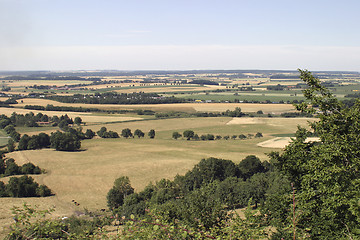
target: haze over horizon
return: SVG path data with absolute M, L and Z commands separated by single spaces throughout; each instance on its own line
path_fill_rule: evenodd
M 159 0 L 147 1 L 143 0 L 123 1 L 108 0 L 104 1 L 88 0 L 64 1 L 52 0 L 0 0 L 0 71 L 29 70 L 104 70 L 108 69 L 125 70 L 172 70 L 249 69 L 263 69 L 294 70 L 302 68 L 312 71 L 360 71 L 360 34 L 358 30 L 360 2 L 355 0 L 333 1 L 318 0 L 314 1 L 283 1 L 217 0 L 173 1 Z

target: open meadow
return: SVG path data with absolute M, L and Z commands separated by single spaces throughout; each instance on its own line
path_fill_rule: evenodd
M 272 151 L 281 151 L 277 146 L 264 148 L 256 145 L 264 141 L 273 139 L 275 134 L 291 134 L 295 132 L 298 124 L 305 126 L 308 120 L 314 120 L 303 118 L 294 119 L 278 118 L 241 118 L 220 117 L 216 118 L 201 118 L 167 119 L 102 124 L 85 126 L 84 129 L 90 128 L 97 132 L 103 125 L 109 130 L 120 132 L 123 128 L 129 128 L 134 132 L 137 128 L 146 133 L 153 128 L 156 132 L 156 139 L 144 138 L 132 138 L 104 139 L 97 137 L 90 140 L 83 140 L 81 151 L 71 152 L 63 152 L 52 149 L 17 151 L 7 154 L 6 157 L 14 158 L 19 165 L 30 162 L 46 170 L 46 174 L 32 176 L 40 184 L 45 184 L 55 192 L 54 196 L 43 198 L 0 198 L 0 204 L 1 208 L 0 225 L 5 227 L 12 222 L 10 208 L 15 205 L 19 206 L 24 202 L 37 205 L 41 208 L 56 206 L 55 216 L 68 216 L 86 209 L 91 211 L 106 208 L 106 194 L 112 186 L 114 180 L 121 176 L 128 176 L 136 191 L 142 190 L 146 185 L 164 178 L 173 179 L 176 174 L 184 174 L 203 158 L 214 157 L 228 159 L 238 163 L 248 155 L 254 154 L 262 160 L 268 159 L 266 154 Z M 188 141 L 182 138 L 176 140 L 171 138 L 174 131 L 181 132 L 188 129 L 192 130 L 200 136 L 208 133 L 222 136 L 231 135 L 263 133 L 264 137 L 242 140 L 236 139 L 208 141 Z M 24 128 L 19 128 L 18 132 L 25 131 L 30 131 Z M 76 201 L 81 204 L 76 207 L 72 201 Z M 40 132 L 42 128 L 35 128 Z

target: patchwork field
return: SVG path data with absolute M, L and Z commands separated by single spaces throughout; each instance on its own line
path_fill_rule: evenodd
M 66 103 L 62 103 L 50 100 L 44 99 L 25 98 L 17 104 L 12 105 L 17 108 L 19 107 L 23 107 L 26 105 L 35 105 L 46 106 L 47 104 L 51 104 L 55 106 L 67 106 L 89 108 L 97 108 L 107 110 L 124 110 L 144 109 L 156 111 L 173 111 L 196 112 L 220 112 L 228 110 L 233 110 L 237 107 L 241 108 L 243 112 L 256 112 L 261 110 L 265 113 L 274 113 L 276 114 L 286 112 L 291 112 L 296 110 L 292 104 L 263 104 L 241 103 L 192 103 L 170 104 L 160 104 L 132 105 L 98 104 L 88 104 Z

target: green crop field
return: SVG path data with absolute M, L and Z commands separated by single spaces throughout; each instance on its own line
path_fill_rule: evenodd
M 7 144 L 9 139 L 6 133 L 2 130 L 0 130 L 0 146 L 3 146 Z

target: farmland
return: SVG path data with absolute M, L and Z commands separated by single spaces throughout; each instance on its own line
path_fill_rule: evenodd
M 127 127 L 133 131 L 140 129 L 146 134 L 153 128 L 156 132 L 155 138 L 126 138 L 106 139 L 98 137 L 82 141 L 80 151 L 66 152 L 47 148 L 38 150 L 15 151 L 6 154 L 6 158 L 14 158 L 18 164 L 31 162 L 46 170 L 46 174 L 33 176 L 36 181 L 47 185 L 56 195 L 44 198 L 0 198 L 0 226 L 8 226 L 11 222 L 10 208 L 15 205 L 20 205 L 25 201 L 43 208 L 56 206 L 55 216 L 69 216 L 85 209 L 93 211 L 106 208 L 106 195 L 116 178 L 127 175 L 136 191 L 140 191 L 151 182 L 156 182 L 163 178 L 172 179 L 178 174 L 184 174 L 203 158 L 213 157 L 231 160 L 237 164 L 248 155 L 256 155 L 263 161 L 268 159 L 267 154 L 273 151 L 281 151 L 299 125 L 307 127 L 308 121 L 315 121 L 315 118 L 280 118 L 280 114 L 296 111 L 291 102 L 304 100 L 300 89 L 294 87 L 300 82 L 293 73 L 295 79 L 283 81 L 270 79 L 271 73 L 240 73 L 178 74 L 147 74 L 123 76 L 108 76 L 102 79 L 107 83 L 91 85 L 93 81 L 86 81 L 87 86 L 71 87 L 71 85 L 85 84 L 82 80 L 44 80 L 40 81 L 28 80 L 2 80 L 2 88 L 12 88 L 3 92 L 0 100 L 15 99 L 13 103 L 1 108 L 1 113 L 9 116 L 14 112 L 19 114 L 40 113 L 50 116 L 58 116 L 66 114 L 73 119 L 79 116 L 86 124 L 81 128 L 97 131 L 102 127 L 119 133 Z M 46 96 L 81 94 L 95 94 L 95 92 L 114 92 L 119 93 L 146 92 L 156 93 L 165 98 L 171 96 L 186 99 L 187 103 L 165 104 L 108 104 L 68 103 L 51 100 Z M 178 112 L 187 113 L 218 113 L 228 111 L 233 111 L 238 108 L 248 115 L 262 111 L 263 117 L 231 117 L 227 116 L 209 117 L 157 118 L 153 115 L 138 115 L 132 110 L 150 110 L 156 113 Z M 354 74 L 341 79 L 348 83 L 331 89 L 342 100 L 346 94 L 355 93 L 360 89 L 359 76 Z M 94 108 L 102 111 L 86 112 L 46 111 L 25 109 L 26 105 L 46 106 L 50 104 L 54 106 Z M 211 134 L 221 136 L 220 140 L 209 141 L 178 139 L 172 139 L 172 133 L 176 131 L 182 134 L 185 130 L 192 130 L 199 135 Z M 33 135 L 42 132 L 50 133 L 60 129 L 56 126 L 36 127 L 16 126 L 16 130 L 21 134 Z M 258 131 L 264 136 L 260 138 L 250 137 L 244 140 L 236 139 L 225 140 L 223 136 L 255 135 Z M 219 85 L 188 84 L 193 80 L 213 80 Z M 267 87 L 286 83 L 288 87 L 281 91 L 268 90 Z M 6 132 L 0 131 L 0 145 L 5 145 Z M 50 86 L 46 89 L 29 88 L 37 84 Z M 253 87 L 253 91 L 241 91 L 240 86 Z M 340 82 L 340 78 L 327 80 L 332 83 Z M 71 200 L 77 201 L 81 205 L 75 206 Z M 126 113 L 114 112 L 128 109 Z M 8 176 L 0 180 L 8 182 Z M 267 114 L 277 116 L 269 118 Z
M 61 152 L 50 149 L 18 151 L 5 155 L 14 159 L 20 164 L 30 161 L 47 170 L 46 174 L 33 177 L 41 184 L 47 184 L 57 195 L 45 198 L 15 199 L 1 198 L 0 202 L 4 209 L 9 209 L 14 205 L 25 201 L 33 204 L 50 206 L 55 205 L 57 210 L 56 214 L 65 216 L 76 210 L 81 211 L 85 208 L 92 210 L 106 208 L 106 194 L 116 178 L 123 175 L 128 176 L 136 190 L 141 190 L 150 182 L 154 182 L 164 178 L 172 179 L 177 174 L 183 174 L 190 169 L 203 158 L 214 157 L 232 160 L 238 162 L 248 155 L 255 154 L 263 160 L 267 159 L 266 153 L 280 149 L 259 147 L 255 144 L 273 138 L 271 134 L 280 133 L 291 133 L 295 131 L 297 124 L 305 125 L 309 119 L 298 119 L 297 123 L 290 119 L 266 118 L 256 119 L 252 118 L 244 119 L 222 118 L 187 118 L 117 123 L 89 126 L 95 131 L 99 130 L 100 126 L 105 126 L 110 130 L 121 132 L 122 128 L 141 129 L 146 132 L 153 128 L 157 131 L 155 139 L 144 138 L 140 139 L 136 138 L 104 139 L 98 138 L 82 141 L 82 151 L 76 152 Z M 262 132 L 265 138 L 242 140 L 188 141 L 184 139 L 175 140 L 171 138 L 172 131 L 182 132 L 187 129 L 191 129 L 200 135 L 209 133 L 219 135 L 244 134 Z M 9 223 L 9 210 L 5 210 L 2 219 L 3 223 Z M 70 202 L 74 199 L 82 205 L 76 207 Z

